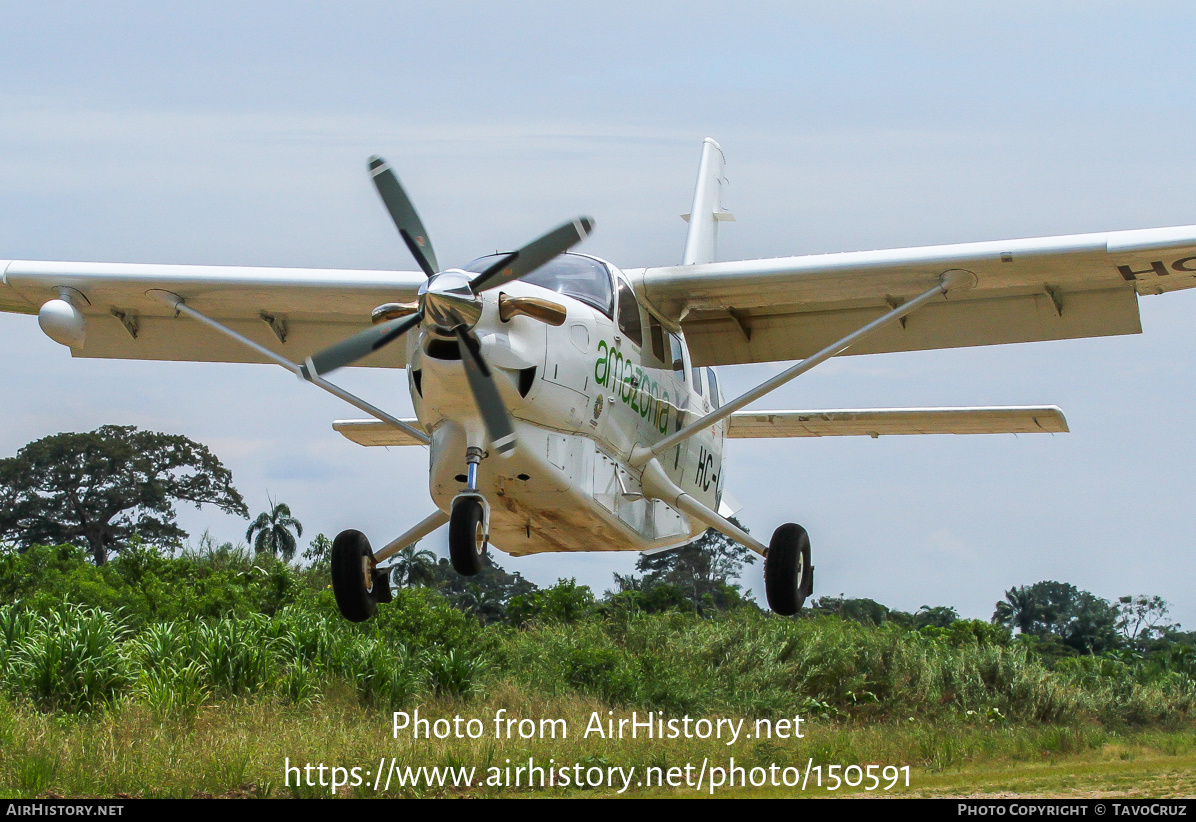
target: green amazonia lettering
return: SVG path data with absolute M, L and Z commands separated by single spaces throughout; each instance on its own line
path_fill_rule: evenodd
M 596 382 L 605 388 L 608 384 L 610 368 L 608 356 L 609 352 L 609 348 L 605 340 L 601 340 L 598 345 L 599 358 L 596 361 L 594 374 Z
M 630 392 L 629 403 L 630 408 L 637 413 L 640 413 L 640 408 L 637 402 L 640 393 L 642 389 L 643 377 L 642 368 L 636 367 L 627 369 L 630 372 L 629 383 L 631 390 Z
M 598 356 L 595 362 L 594 375 L 597 384 L 609 390 L 618 387 L 616 396 L 633 411 L 662 433 L 667 432 L 671 415 L 670 394 L 643 369 L 604 340 L 598 342 Z
M 622 357 L 621 352 L 616 352 L 618 370 L 619 368 L 618 380 L 621 384 L 620 391 L 620 397 L 624 404 L 629 404 L 632 390 L 632 380 L 634 368 L 631 361 Z

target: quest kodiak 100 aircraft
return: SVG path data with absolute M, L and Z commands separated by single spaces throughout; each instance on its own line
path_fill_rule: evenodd
M 371 415 L 371 419 L 333 422 L 334 428 L 360 445 L 429 445 L 432 514 L 376 552 L 358 530 L 338 534 L 332 552 L 333 587 L 340 610 L 349 620 L 364 621 L 392 594 L 382 561 L 448 522 L 451 563 L 461 574 L 476 574 L 488 544 L 515 556 L 552 551 L 659 551 L 683 545 L 712 527 L 764 557 L 767 601 L 778 614 L 795 614 L 814 587 L 809 538 L 799 524 L 782 524 L 766 546 L 727 519 L 734 511 L 724 498 L 723 444 L 727 437 L 1064 432 L 1067 425 L 1058 407 L 1014 407 L 745 411 L 745 406 L 838 353 L 861 354 L 1139 333 L 1138 296 L 1196 286 L 1196 226 L 715 263 L 718 224 L 734 218 L 722 207 L 724 157 L 717 142 L 705 140 L 682 259 L 676 266 L 626 269 L 569 250 L 592 232 L 592 220 L 578 217 L 513 252 L 483 257 L 461 268 L 442 269 L 420 219 L 396 176 L 380 157 L 369 162 L 374 184 L 420 271 L 375 271 L 0 260 L 0 310 L 37 315 L 41 329 L 77 357 L 276 363 Z M 406 368 L 416 419 L 398 419 L 326 380 L 326 374 L 348 365 Z M 713 365 L 801 360 L 735 400 L 723 400 Z

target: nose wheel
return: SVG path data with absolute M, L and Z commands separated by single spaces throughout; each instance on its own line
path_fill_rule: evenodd
M 454 500 L 450 516 L 449 533 L 449 549 L 452 566 L 459 573 L 465 576 L 473 576 L 480 572 L 482 565 L 482 559 L 487 549 L 488 539 L 484 506 L 480 498 L 470 495 L 461 495 Z
M 805 529 L 798 524 L 788 523 L 781 526 L 774 532 L 764 564 L 764 572 L 767 601 L 771 610 L 778 614 L 788 616 L 799 612 L 813 588 L 813 569 L 809 537 Z

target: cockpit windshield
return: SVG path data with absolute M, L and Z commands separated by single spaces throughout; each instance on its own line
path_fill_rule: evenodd
M 595 259 L 573 254 L 561 254 L 535 271 L 521 278 L 521 280 L 579 300 L 598 309 L 609 317 L 613 316 L 613 298 L 610 274 L 605 265 Z M 506 255 L 490 255 L 476 260 L 465 266 L 464 270 L 473 273 L 480 273 Z

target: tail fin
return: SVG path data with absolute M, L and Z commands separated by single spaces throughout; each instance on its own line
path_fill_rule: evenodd
M 717 240 L 717 224 L 721 221 L 734 221 L 734 216 L 722 207 L 722 193 L 727 181 L 723 174 L 725 159 L 722 149 L 714 139 L 707 137 L 704 142 L 691 212 L 682 216 L 689 224 L 682 264 L 709 263 L 715 260 Z

